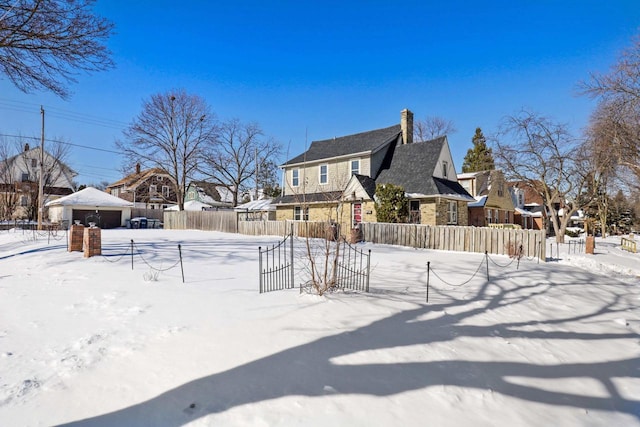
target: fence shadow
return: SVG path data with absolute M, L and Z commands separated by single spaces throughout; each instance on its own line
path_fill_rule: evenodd
M 349 355 L 372 350 L 399 348 L 415 345 L 427 345 L 452 341 L 462 337 L 501 340 L 508 338 L 556 340 L 607 341 L 607 345 L 626 340 L 638 340 L 638 334 L 627 330 L 616 333 L 578 332 L 580 328 L 566 328 L 571 322 L 601 321 L 603 316 L 618 315 L 631 307 L 627 284 L 617 284 L 591 313 L 563 312 L 548 320 L 535 319 L 512 321 L 474 322 L 473 318 L 491 310 L 522 304 L 534 298 L 550 298 L 554 288 L 566 286 L 583 286 L 596 280 L 590 273 L 577 272 L 568 283 L 566 275 L 547 268 L 539 281 L 522 287 L 522 277 L 512 273 L 495 275 L 492 281 L 475 287 L 472 296 L 436 304 L 419 304 L 416 308 L 400 312 L 353 330 L 325 337 L 275 353 L 225 371 L 200 378 L 169 390 L 149 400 L 112 412 L 70 423 L 65 426 L 100 426 L 133 425 L 179 426 L 214 413 L 219 413 L 237 406 L 293 395 L 320 397 L 326 394 L 329 385 L 332 394 L 343 395 L 355 394 L 386 396 L 436 386 L 450 386 L 487 390 L 529 402 L 627 414 L 640 420 L 640 398 L 625 397 L 613 379 L 620 377 L 640 379 L 640 356 L 580 363 L 539 364 L 530 362 L 466 360 L 462 357 L 431 361 L 381 363 L 374 360 L 364 364 L 349 363 Z M 538 380 L 575 378 L 589 378 L 601 384 L 607 395 L 597 396 L 538 387 Z M 515 382 L 513 376 L 531 381 Z

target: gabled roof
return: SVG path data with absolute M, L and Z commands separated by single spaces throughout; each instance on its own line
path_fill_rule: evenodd
M 372 200 L 374 196 L 376 188 L 376 181 L 371 178 L 367 176 L 358 174 L 354 174 L 354 178 L 357 179 L 360 184 L 364 190 L 369 196 Z
M 150 178 L 157 175 L 170 176 L 167 172 L 161 168 L 153 168 L 151 169 L 145 170 L 138 172 L 133 173 L 107 186 L 107 190 L 108 189 L 116 187 L 135 188 Z
M 325 159 L 359 153 L 368 152 L 373 152 L 382 147 L 397 139 L 401 132 L 401 125 L 395 125 L 386 128 L 364 132 L 356 134 L 319 141 L 313 141 L 307 151 L 287 161 L 284 165 L 288 165 Z
M 441 153 L 446 141 L 446 136 L 442 136 L 433 140 L 417 143 L 397 145 L 389 164 L 383 165 L 379 174 L 375 181 L 379 184 L 392 184 L 402 186 L 406 193 L 415 197 L 424 196 L 448 196 L 461 197 L 469 200 L 473 200 L 466 190 L 457 182 L 439 178 L 433 176 Z
M 106 207 L 130 207 L 134 204 L 118 197 L 113 196 L 105 192 L 92 187 L 87 187 L 87 188 L 69 195 L 47 202 L 45 206 L 64 206 L 73 205 L 77 206 Z

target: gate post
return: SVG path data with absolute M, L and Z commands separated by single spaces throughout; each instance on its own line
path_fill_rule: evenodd
M 259 247 L 259 293 L 262 293 L 263 291 L 263 287 L 262 266 L 262 256 L 261 247 Z
M 294 279 L 294 256 L 293 249 L 294 251 L 293 239 L 293 225 L 292 223 L 292 228 L 290 236 L 290 279 L 291 281 L 290 288 L 295 288 Z

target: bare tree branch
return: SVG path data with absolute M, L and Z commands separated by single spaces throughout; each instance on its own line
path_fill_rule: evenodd
M 78 70 L 90 72 L 105 70 L 113 67 L 110 52 L 104 44 L 112 32 L 113 24 L 106 20 L 95 15 L 91 9 L 95 0 L 0 0 L 0 71 L 10 79 L 21 91 L 28 92 L 39 89 L 49 90 L 63 98 L 70 96 L 66 84 L 76 82 L 75 75 Z

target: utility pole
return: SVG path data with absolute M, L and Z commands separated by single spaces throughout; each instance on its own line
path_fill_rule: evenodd
M 41 139 L 40 150 L 39 173 L 38 203 L 37 222 L 37 229 L 42 231 L 43 225 L 43 210 L 44 206 L 43 201 L 44 196 L 43 194 L 44 178 L 43 174 L 44 170 L 43 161 L 44 163 L 44 139 L 45 133 L 44 129 L 45 121 L 45 111 L 41 105 L 41 114 L 42 118 L 41 127 Z

